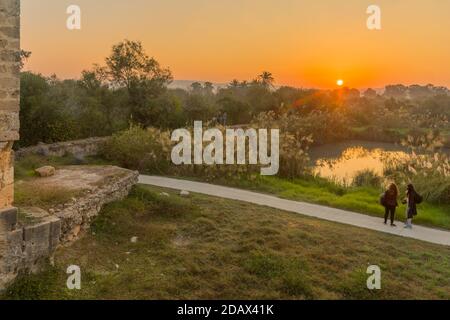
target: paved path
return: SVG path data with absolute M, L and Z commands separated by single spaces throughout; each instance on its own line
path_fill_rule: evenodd
M 411 238 L 442 245 L 450 246 L 450 232 L 415 225 L 412 230 L 403 228 L 403 223 L 399 222 L 396 228 L 384 225 L 382 219 L 370 216 L 324 206 L 283 199 L 274 196 L 233 188 L 226 187 L 203 183 L 161 177 L 140 175 L 139 182 L 143 184 L 156 186 L 179 190 L 184 190 L 197 193 L 229 199 L 241 201 L 274 208 L 326 220 L 374 230 L 399 236 Z

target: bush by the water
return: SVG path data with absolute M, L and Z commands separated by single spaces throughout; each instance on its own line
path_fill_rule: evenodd
M 372 170 L 367 169 L 369 170 L 363 170 L 358 172 L 355 176 L 353 180 L 353 186 L 360 187 L 370 186 L 371 187 L 380 187 L 382 183 L 382 177 Z
M 395 181 L 399 182 L 404 188 L 406 184 L 410 183 L 414 184 L 415 188 L 424 196 L 426 201 L 444 204 L 450 204 L 450 159 L 449 155 L 439 149 L 443 146 L 442 137 L 431 132 L 424 136 L 416 137 L 409 136 L 402 144 L 410 150 L 406 157 L 399 157 L 386 159 L 386 164 L 385 175 Z
M 175 143 L 171 141 L 169 132 L 153 128 L 145 129 L 137 126 L 133 126 L 128 129 L 115 134 L 107 141 L 101 149 L 101 153 L 104 158 L 126 168 L 133 169 L 148 173 L 169 174 L 181 176 L 200 176 L 208 179 L 225 178 L 236 178 L 243 177 L 250 178 L 260 173 L 261 166 L 248 164 L 222 165 L 189 165 L 175 166 L 171 160 L 171 151 Z M 309 159 L 307 151 L 311 142 L 309 137 L 298 140 L 290 133 L 280 133 L 280 167 L 279 176 L 289 178 L 299 177 L 307 173 Z M 225 136 L 226 127 L 216 126 Z M 235 160 L 237 157 L 237 148 L 235 148 Z M 246 146 L 248 152 L 248 140 Z

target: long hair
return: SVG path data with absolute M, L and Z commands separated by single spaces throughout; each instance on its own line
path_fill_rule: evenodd
M 391 183 L 388 188 L 389 191 L 397 197 L 399 192 L 398 189 L 398 188 L 395 183 Z
M 412 184 L 408 184 L 407 187 L 407 194 L 410 195 L 414 195 L 416 192 L 414 186 Z

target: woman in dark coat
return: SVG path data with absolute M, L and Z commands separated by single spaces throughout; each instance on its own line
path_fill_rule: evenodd
M 384 220 L 385 218 L 384 224 L 387 224 L 388 217 L 390 217 L 391 226 L 395 227 L 396 225 L 394 224 L 396 207 L 398 206 L 397 197 L 398 199 L 398 190 L 397 186 L 393 183 L 389 186 L 388 190 L 385 191 L 384 198 L 385 215 Z
M 405 229 L 406 228 L 412 229 L 412 221 L 413 217 L 417 215 L 417 203 L 421 203 L 421 197 L 416 191 L 413 185 L 410 183 L 407 187 L 407 191 L 406 198 L 402 203 L 407 204 L 406 214 L 407 218 L 405 225 Z

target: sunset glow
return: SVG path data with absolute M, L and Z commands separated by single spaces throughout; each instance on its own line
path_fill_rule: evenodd
M 301 87 L 332 88 L 336 86 L 336 74 L 345 74 L 345 82 L 355 88 L 380 87 L 391 83 L 450 85 L 450 19 L 450 1 L 434 0 L 381 0 L 377 2 L 383 11 L 382 30 L 372 31 L 366 27 L 368 1 L 357 0 L 338 1 L 332 0 L 297 0 L 287 1 L 259 0 L 236 0 L 239 4 L 226 0 L 207 1 L 203 0 L 135 0 L 131 1 L 115 0 L 77 0 L 82 12 L 82 30 L 72 31 L 66 29 L 66 10 L 73 0 L 22 0 L 22 48 L 33 52 L 25 68 L 48 75 L 55 73 L 62 78 L 78 78 L 82 70 L 91 67 L 93 63 L 103 63 L 113 44 L 126 39 L 142 41 L 149 55 L 155 57 L 162 65 L 170 68 L 176 79 L 208 81 L 225 84 L 233 79 L 251 80 L 263 70 L 271 71 L 277 83 Z
M 338 86 L 343 86 L 344 85 L 344 81 L 340 79 L 338 80 L 336 81 L 338 82 L 336 82 Z

